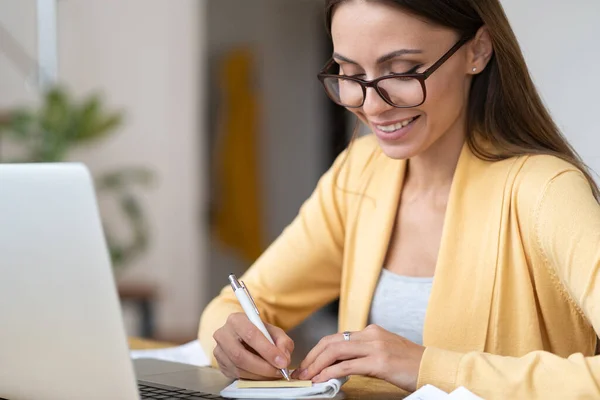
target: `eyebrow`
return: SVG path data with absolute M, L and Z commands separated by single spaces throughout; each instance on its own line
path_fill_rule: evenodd
M 418 49 L 401 49 L 384 55 L 378 58 L 376 61 L 377 64 L 381 64 L 395 58 L 408 54 L 422 54 L 423 52 Z M 347 63 L 358 65 L 358 63 L 338 53 L 334 52 L 332 57 L 334 58 Z

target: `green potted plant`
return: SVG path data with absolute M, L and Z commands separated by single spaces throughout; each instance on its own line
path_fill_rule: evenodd
M 40 106 L 36 108 L 26 107 L 4 111 L 0 116 L 0 143 L 10 141 L 18 147 L 18 156 L 1 162 L 62 162 L 72 149 L 107 137 L 123 124 L 123 112 L 106 110 L 99 95 L 93 94 L 80 101 L 74 100 L 63 87 L 55 86 L 45 92 Z M 116 269 L 123 268 L 146 250 L 149 242 L 149 230 L 144 209 L 136 191 L 137 187 L 149 185 L 153 180 L 153 174 L 145 167 L 130 167 L 108 172 L 95 178 L 96 189 L 99 194 L 112 196 L 117 203 L 131 234 L 129 240 L 119 240 L 105 221 L 104 224 L 105 232 L 113 264 Z

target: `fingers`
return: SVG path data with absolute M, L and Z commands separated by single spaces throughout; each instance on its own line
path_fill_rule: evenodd
M 228 359 L 223 350 L 218 346 L 214 350 L 215 357 L 219 365 L 221 372 L 226 376 L 231 379 L 238 379 L 261 380 L 269 380 L 275 378 L 280 378 L 280 374 L 277 369 L 277 376 L 264 376 L 256 374 L 235 366 L 232 361 Z
M 325 382 L 331 379 L 340 378 L 352 375 L 361 375 L 368 376 L 372 374 L 368 370 L 370 362 L 369 363 L 369 358 L 362 358 L 358 359 L 353 359 L 341 362 L 326 368 L 319 374 L 311 379 L 315 383 Z
M 231 360 L 236 367 L 253 373 L 258 375 L 272 377 L 277 377 L 280 375 L 277 368 L 270 364 L 264 359 L 247 350 L 239 340 L 239 339 L 232 335 L 228 335 L 223 337 L 219 346 L 222 348 L 229 360 Z M 251 345 L 253 344 L 247 344 L 256 350 L 259 351 Z M 276 347 L 268 343 L 272 348 Z M 259 334 L 263 334 L 257 330 Z
M 325 337 L 324 337 L 319 341 L 315 347 L 313 347 L 301 363 L 298 369 L 293 373 L 295 374 L 299 373 L 301 370 L 305 370 L 308 366 L 312 364 L 316 358 L 324 349 L 328 345 L 339 339 L 334 335 L 330 335 Z
M 268 341 L 261 331 L 252 324 L 244 314 L 231 315 L 226 324 L 214 333 L 214 338 L 217 343 L 215 350 L 215 357 L 221 366 L 231 375 L 236 377 L 253 376 L 273 378 L 279 378 L 281 375 L 278 369 L 287 367 L 289 363 L 284 353 Z M 252 351 L 248 350 L 245 346 L 251 347 Z
M 289 360 L 286 356 L 285 352 L 273 345 L 257 327 L 249 320 L 245 314 L 232 314 L 229 319 L 237 337 L 255 350 L 257 354 L 273 366 L 279 368 L 286 368 L 289 364 Z
M 269 341 L 261 331 L 244 315 L 235 314 L 229 317 L 232 319 L 232 325 L 235 330 L 236 335 L 243 341 L 256 351 L 261 357 L 273 366 L 279 368 L 287 368 L 289 364 L 289 360 L 285 352 L 272 344 Z
M 242 369 L 238 369 L 239 374 L 237 378 L 242 379 L 259 381 L 272 380 L 281 379 L 282 377 L 281 373 L 278 370 L 276 376 L 268 376 L 268 377 L 257 375 L 253 373 L 246 371 Z
M 281 377 L 279 370 L 273 367 L 264 360 L 248 351 L 238 342 L 238 344 L 242 350 L 236 349 L 233 356 L 229 350 L 225 351 L 220 345 L 215 348 L 214 354 L 219 364 L 221 370 L 227 377 L 235 379 L 240 378 L 262 380 L 267 380 Z M 235 352 L 240 351 L 239 354 Z
M 293 352 L 295 345 L 292 339 L 286 334 L 284 330 L 278 327 L 269 324 L 265 324 L 266 327 L 269 333 L 272 337 L 274 341 L 276 346 L 286 354 L 289 363 L 291 360 L 291 355 Z
M 317 356 L 322 353 L 325 348 L 332 343 L 341 342 L 345 341 L 342 333 L 332 334 L 321 339 L 317 345 L 312 349 L 301 363 L 299 369 L 305 369 L 314 362 Z M 355 332 L 351 334 L 352 339 L 351 341 L 361 341 L 362 332 Z
M 365 357 L 369 354 L 369 343 L 358 341 L 341 341 L 331 343 L 325 347 L 321 353 L 317 355 L 313 363 L 312 363 L 302 370 L 298 376 L 301 380 L 312 379 L 319 374 L 325 369 L 340 361 L 341 361 Z
M 217 362 L 222 373 L 229 378 L 234 379 L 236 378 L 235 373 L 234 374 L 235 369 L 232 363 L 225 355 L 221 348 L 217 345 L 214 350 L 213 353 Z

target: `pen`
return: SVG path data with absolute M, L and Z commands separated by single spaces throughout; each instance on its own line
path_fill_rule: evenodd
M 249 291 L 242 281 L 238 281 L 234 274 L 229 274 L 229 280 L 233 290 L 246 315 L 249 319 L 264 335 L 268 339 L 271 344 L 276 345 L 261 319 L 255 303 Z M 279 370 L 286 380 L 290 380 L 288 369 L 284 368 Z

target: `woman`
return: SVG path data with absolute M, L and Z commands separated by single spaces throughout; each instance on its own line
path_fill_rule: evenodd
M 600 358 L 594 357 L 600 324 L 600 279 L 598 246 L 600 242 L 600 213 L 598 189 L 583 164 L 556 128 L 534 88 L 516 40 L 498 0 L 326 0 L 326 8 L 334 49 L 333 59 L 319 76 L 332 100 L 347 108 L 371 128 L 374 134 L 355 141 L 323 177 L 295 220 L 243 277 L 275 339 L 274 347 L 246 319 L 229 287 L 205 309 L 200 326 L 200 340 L 226 375 L 251 379 L 275 378 L 289 362 L 294 343 L 283 333 L 340 295 L 339 325 L 341 333 L 324 338 L 306 357 L 293 377 L 317 382 L 352 374 L 375 376 L 410 391 L 429 383 L 448 391 L 462 385 L 485 398 L 551 398 L 600 397 Z

